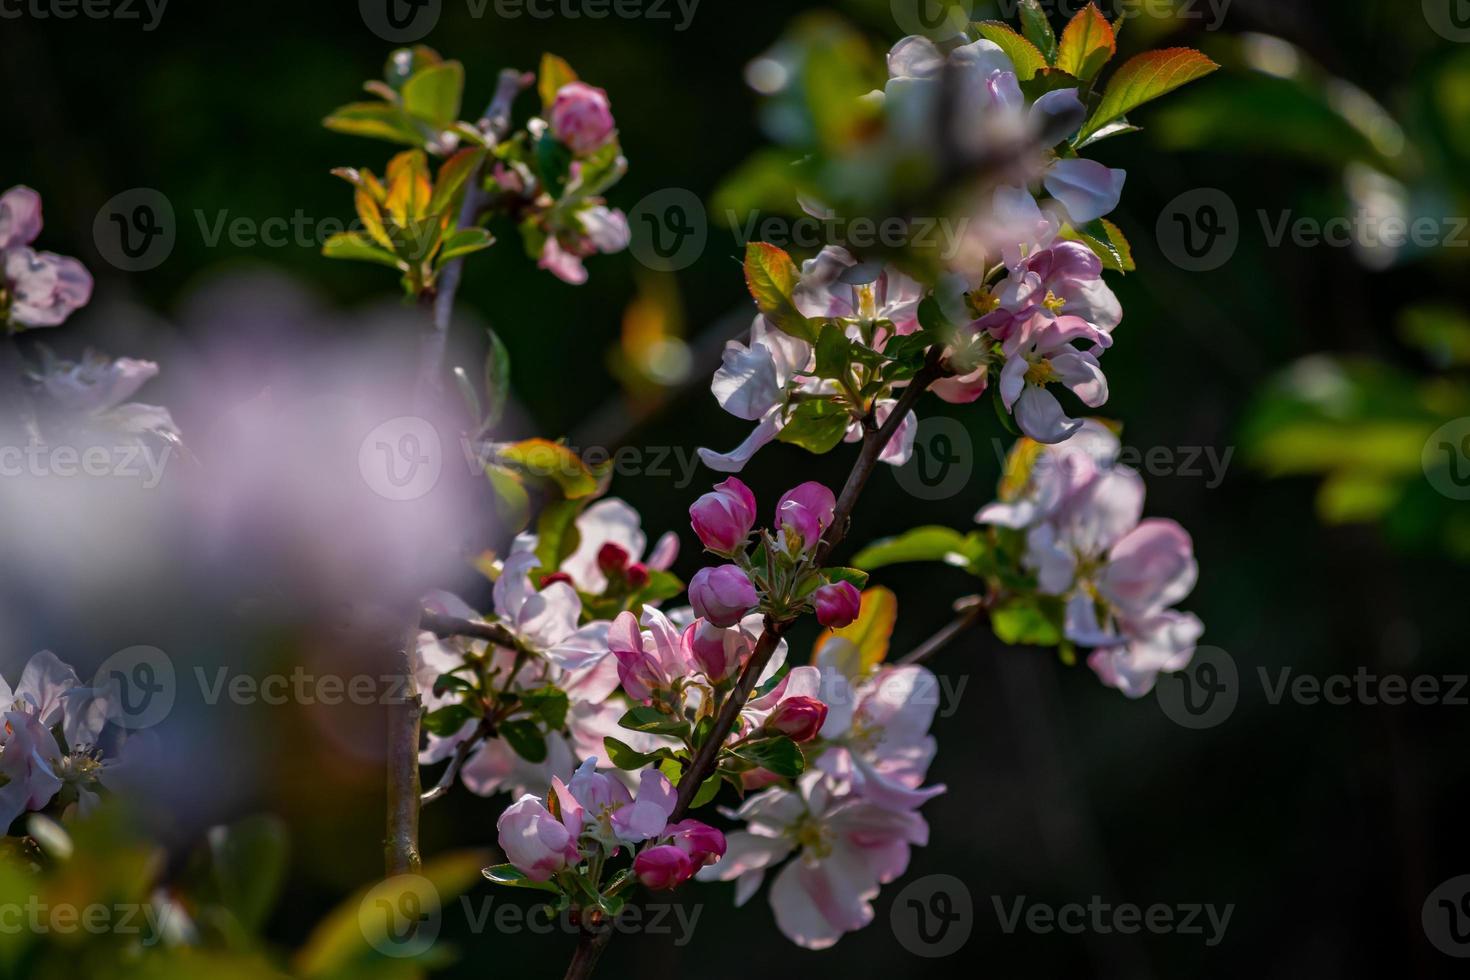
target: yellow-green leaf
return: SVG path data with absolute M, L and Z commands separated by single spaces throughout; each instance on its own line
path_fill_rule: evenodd
M 512 466 L 526 475 L 555 483 L 567 499 L 575 499 L 592 494 L 597 490 L 597 480 L 577 454 L 564 445 L 544 439 L 534 438 L 518 442 L 499 446 L 497 456 L 500 464 Z
M 1216 70 L 1219 66 L 1201 52 L 1187 48 L 1175 48 L 1149 52 L 1135 57 L 1124 63 L 1111 78 L 1097 111 L 1084 125 L 1076 140 L 1081 142 L 1106 125 L 1137 107 Z
M 541 99 L 544 111 L 548 111 L 555 100 L 556 94 L 564 85 L 578 80 L 577 74 L 565 60 L 549 52 L 543 54 L 540 65 L 538 84 L 538 93 Z
M 1005 23 L 998 21 L 986 21 L 975 25 L 981 37 L 998 45 L 1015 66 L 1017 77 L 1020 81 L 1030 80 L 1039 71 L 1047 67 L 1046 57 L 1032 42 Z
M 435 182 L 428 209 L 431 214 L 440 214 L 445 211 L 471 176 L 481 165 L 487 152 L 484 148 L 466 148 L 457 152 L 441 165 Z
M 402 263 L 392 254 L 377 246 L 371 237 L 362 232 L 347 232 L 333 235 L 324 243 L 322 253 L 327 258 L 367 261 L 399 269 L 403 268 Z
M 1064 30 L 1059 46 L 1057 66 L 1084 81 L 1092 79 L 1117 52 L 1115 33 L 1107 20 L 1092 2 L 1071 19 Z
M 463 66 L 456 61 L 449 61 L 418 70 L 402 87 L 403 106 L 409 113 L 441 130 L 446 128 L 459 118 L 464 78 Z
M 385 102 L 365 102 L 350 104 L 339 108 L 323 120 L 323 125 L 334 132 L 375 138 L 417 146 L 422 140 L 421 135 L 410 123 L 400 108 Z
M 752 242 L 747 245 L 744 268 L 748 288 L 760 311 L 771 323 L 784 332 L 809 342 L 816 342 L 816 332 L 805 316 L 796 308 L 792 297 L 799 278 L 799 272 L 789 254 L 777 246 L 762 242 Z

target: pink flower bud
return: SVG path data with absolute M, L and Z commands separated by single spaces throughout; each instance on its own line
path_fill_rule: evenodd
M 753 494 L 745 484 L 737 478 L 732 477 L 715 486 L 714 491 L 699 497 L 689 510 L 693 530 L 708 550 L 730 556 L 743 547 L 754 523 L 756 515 L 756 502 Z
M 604 90 L 579 82 L 570 82 L 558 91 L 549 114 L 549 121 L 553 134 L 576 154 L 584 156 L 596 150 L 610 139 L 614 131 L 614 122 L 608 97 Z
M 789 546 L 805 551 L 813 548 L 834 519 L 836 502 L 832 492 L 822 484 L 809 481 L 794 488 L 781 497 L 777 507 L 776 526 L 786 532 Z
M 817 736 L 827 718 L 828 708 L 824 702 L 810 696 L 794 696 L 781 701 L 766 720 L 766 727 L 779 732 L 798 742 L 805 742 Z
M 615 618 L 608 630 L 609 649 L 616 658 L 619 680 L 626 693 L 635 700 L 645 702 L 650 700 L 654 691 L 667 687 L 669 683 L 656 657 L 645 648 L 637 619 L 632 612 L 622 612 Z
M 688 855 L 695 869 L 714 863 L 724 856 L 726 849 L 726 841 L 722 832 L 695 819 L 685 819 L 666 828 L 672 839 L 671 843 Z
M 607 542 L 599 549 L 596 559 L 599 568 L 608 578 L 617 578 L 622 576 L 629 563 L 630 556 L 627 550 L 613 542 Z
M 569 574 L 565 572 L 558 571 L 542 576 L 538 588 L 543 589 L 558 582 L 563 582 L 575 586 L 575 582 Z
M 710 681 L 719 682 L 728 679 L 738 671 L 744 657 L 748 655 L 752 646 L 750 639 L 739 627 L 724 629 L 702 619 L 690 626 L 686 632 L 688 646 L 696 664 Z
M 684 851 L 674 845 L 659 845 L 642 851 L 635 859 L 633 869 L 640 882 L 646 887 L 655 890 L 672 889 L 690 878 L 697 867 Z
M 857 589 L 849 582 L 839 581 L 818 588 L 813 595 L 813 602 L 818 620 L 823 625 L 837 630 L 849 625 L 856 620 L 860 612 L 861 596 Z
M 638 590 L 647 586 L 651 579 L 648 567 L 641 561 L 628 566 L 626 570 L 626 578 L 631 589 Z
M 575 840 L 569 830 L 546 809 L 540 799 L 528 794 L 522 797 L 503 812 L 497 823 L 499 842 L 509 861 L 533 881 L 546 881 L 556 872 L 578 861 L 579 855 Z
M 702 568 L 695 574 L 688 588 L 688 597 L 696 613 L 716 626 L 727 627 L 734 625 L 759 602 L 759 596 L 745 572 L 735 565 Z

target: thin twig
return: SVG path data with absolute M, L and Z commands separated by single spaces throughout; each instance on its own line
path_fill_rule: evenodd
M 392 669 L 400 678 L 404 697 L 388 708 L 386 868 L 389 874 L 416 873 L 421 866 L 418 838 L 422 792 L 418 762 L 422 706 L 414 675 L 413 653 L 419 627 L 420 612 L 415 601 L 392 657 Z M 449 325 L 462 272 L 463 256 L 449 262 L 441 273 L 433 301 L 432 321 L 420 335 L 418 373 L 414 397 L 421 408 L 436 402 Z M 492 101 L 477 125 L 492 147 L 508 133 L 512 105 L 517 94 L 530 83 L 531 76 L 509 69 L 501 72 Z M 470 173 L 457 227 L 471 227 L 478 223 L 483 202 L 479 186 L 482 167 Z
M 969 601 L 956 606 L 961 610 L 959 615 L 953 620 L 897 661 L 897 665 L 910 665 L 923 663 L 940 651 L 957 637 L 983 621 L 988 614 L 990 606 L 989 602 L 979 597 L 971 597 Z
M 493 734 L 496 725 L 492 718 L 487 717 L 482 719 L 470 735 L 459 743 L 450 759 L 448 766 L 434 787 L 422 794 L 420 804 L 425 806 L 446 795 L 452 787 L 464 763 L 473 750 L 484 740 Z
M 519 648 L 519 642 L 515 634 L 501 624 L 475 621 L 422 609 L 420 613 L 419 624 L 421 629 L 431 632 L 440 637 L 449 637 L 458 636 L 486 640 L 499 646 L 515 649 Z
M 905 389 L 883 424 L 876 427 L 872 413 L 865 420 L 862 448 L 837 500 L 833 520 L 816 551 L 814 561 L 819 567 L 846 535 L 857 500 L 876 466 L 882 452 L 928 386 L 941 375 L 938 350 L 933 350 L 922 369 Z M 721 748 L 734 727 L 758 679 L 790 624 L 766 618 L 764 630 L 736 685 L 722 706 L 714 727 L 701 745 L 689 767 L 682 775 L 678 786 L 676 807 L 671 820 L 682 819 L 699 788 L 715 769 Z

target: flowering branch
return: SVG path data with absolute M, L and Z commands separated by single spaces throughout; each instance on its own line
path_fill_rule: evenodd
M 972 596 L 955 604 L 961 613 L 953 620 L 897 661 L 898 665 L 903 666 L 923 663 L 939 652 L 957 637 L 985 620 L 992 604 L 992 599 Z

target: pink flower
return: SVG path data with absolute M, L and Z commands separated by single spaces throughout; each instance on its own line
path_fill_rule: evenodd
M 497 823 L 499 842 L 509 861 L 533 881 L 546 881 L 555 873 L 577 862 L 579 857 L 575 833 L 551 815 L 538 797 L 528 794 L 523 796 L 503 812 Z M 572 814 L 564 813 L 564 817 L 575 820 L 573 827 L 579 832 L 582 816 L 579 810 Z
M 588 155 L 602 146 L 612 137 L 615 125 L 610 106 L 610 101 L 605 91 L 581 82 L 572 82 L 563 86 L 557 93 L 549 114 L 549 121 L 553 134 L 579 156 Z
M 15 186 L 0 196 L 0 252 L 30 244 L 39 234 L 42 228 L 42 212 L 40 195 L 33 189 L 23 186 Z
M 640 852 L 634 861 L 633 870 L 638 879 L 644 886 L 654 890 L 673 889 L 693 876 L 696 866 L 687 853 L 676 846 L 670 844 L 652 847 Z
M 1095 353 L 1111 344 L 1111 338 L 1080 317 L 1068 315 L 1053 318 L 1037 314 L 1003 344 L 1006 360 L 999 382 L 1002 401 L 1007 409 L 1013 410 L 1017 424 L 1026 435 L 1039 442 L 1053 444 L 1064 440 L 1079 429 L 1082 421 L 1068 418 L 1056 397 L 1047 390 L 1047 385 L 1055 380 L 1072 391 L 1089 407 L 1098 407 L 1107 401 L 1108 387 Z M 1090 350 L 1080 350 L 1072 345 L 1079 341 L 1089 341 L 1095 346 Z
M 676 795 L 674 787 L 663 773 L 655 769 L 646 769 L 641 772 L 639 789 L 632 802 L 617 809 L 611 816 L 611 827 L 618 840 L 629 845 L 662 836 L 676 804 Z
M 861 596 L 857 589 L 849 582 L 839 581 L 818 588 L 812 596 L 818 621 L 823 625 L 835 629 L 840 629 L 849 625 L 856 620 L 860 612 Z
M 643 608 L 643 625 L 649 629 L 640 631 L 637 618 L 630 612 L 619 613 L 607 630 L 607 644 L 617 661 L 619 681 L 630 697 L 645 702 L 651 699 L 654 692 L 667 690 L 688 673 L 693 663 L 685 635 L 681 634 L 661 611 L 651 606 Z
M 831 491 L 820 483 L 808 481 L 792 489 L 782 496 L 777 504 L 776 525 L 784 534 L 786 547 L 793 552 L 811 550 L 834 520 L 836 501 Z
M 694 819 L 686 819 L 668 827 L 671 843 L 688 855 L 695 869 L 714 863 L 724 856 L 727 846 L 724 834 L 717 829 Z
M 749 652 L 738 627 L 730 628 L 719 627 L 700 618 L 686 630 L 687 641 L 694 661 L 708 679 L 717 683 L 732 677 L 738 669 L 745 653 Z
M 928 823 L 916 812 L 881 809 L 858 797 L 838 795 L 828 779 L 803 777 L 798 791 L 771 789 L 749 797 L 736 813 L 752 829 L 728 834 L 725 857 L 696 874 L 700 881 L 735 880 L 735 904 L 742 905 L 757 891 L 767 870 L 796 854 L 776 875 L 769 896 L 779 929 L 789 940 L 809 950 L 831 947 L 844 933 L 863 928 L 875 918 L 872 903 L 881 885 L 894 880 L 906 870 L 911 846 L 928 843 Z
M 707 549 L 718 554 L 729 556 L 743 548 L 756 519 L 756 500 L 750 489 L 739 478 L 731 477 L 716 485 L 713 492 L 705 494 L 696 500 L 689 510 L 693 530 Z
M 642 529 L 640 515 L 624 501 L 614 498 L 607 498 L 592 504 L 576 520 L 578 546 L 561 564 L 560 570 L 570 575 L 577 589 L 596 595 L 603 593 L 610 583 L 599 566 L 598 557 L 606 543 L 614 543 L 627 553 L 629 562 L 643 562 L 651 570 L 665 570 L 671 566 L 678 553 L 679 539 L 673 532 L 666 533 L 659 538 L 645 556 L 649 538 Z
M 716 626 L 725 627 L 733 626 L 760 602 L 760 598 L 746 573 L 737 566 L 730 564 L 714 567 L 701 568 L 693 577 L 688 588 L 688 597 L 696 613 Z
M 766 727 L 786 735 L 796 742 L 804 742 L 815 738 L 820 731 L 828 715 L 828 705 L 812 696 L 794 696 L 781 701 L 771 713 L 766 722 Z
M 17 186 L 0 195 L 0 293 L 9 294 L 8 309 L 0 310 L 0 316 L 20 327 L 57 326 L 90 300 L 93 287 L 92 277 L 78 260 L 46 252 L 36 252 L 29 246 L 42 229 L 40 197 L 33 189 Z

